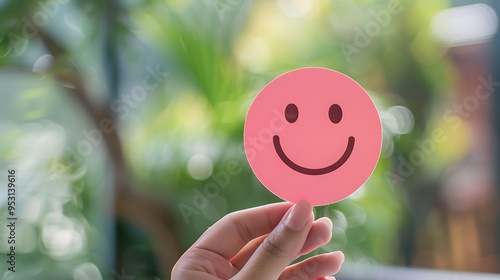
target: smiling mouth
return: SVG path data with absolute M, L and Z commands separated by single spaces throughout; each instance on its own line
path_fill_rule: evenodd
M 317 169 L 307 168 L 301 166 L 295 163 L 287 157 L 282 148 L 280 143 L 280 139 L 278 135 L 274 135 L 273 140 L 274 146 L 277 153 L 280 158 L 287 166 L 296 171 L 308 175 L 321 175 L 329 173 L 334 171 L 343 165 L 349 158 L 353 150 L 355 142 L 355 138 L 351 135 L 348 139 L 348 143 L 344 153 L 336 162 L 326 167 Z

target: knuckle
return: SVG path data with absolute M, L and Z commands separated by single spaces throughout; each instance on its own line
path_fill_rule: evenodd
M 238 234 L 240 237 L 244 242 L 248 242 L 252 240 L 252 234 L 247 226 L 243 223 L 233 214 L 229 214 L 228 217 L 231 222 L 238 233 Z
M 275 234 L 271 234 L 263 241 L 262 246 L 263 251 L 271 257 L 274 258 L 282 258 L 287 257 L 287 253 L 282 247 L 282 243 L 281 245 L 278 238 Z

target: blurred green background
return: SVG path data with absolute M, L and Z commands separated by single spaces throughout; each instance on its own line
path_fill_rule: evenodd
M 368 90 L 378 109 L 384 127 L 382 157 L 367 184 L 341 203 L 315 208 L 316 217 L 330 216 L 334 223 L 332 242 L 311 254 L 343 249 L 349 263 L 382 264 L 498 273 L 494 231 L 495 219 L 494 171 L 489 148 L 492 137 L 488 122 L 488 100 L 461 115 L 452 105 L 463 103 L 476 86 L 490 77 L 491 40 L 498 21 L 487 5 L 470 7 L 459 20 L 469 26 L 479 23 L 478 32 L 452 26 L 461 12 L 447 16 L 448 8 L 472 4 L 479 1 L 339 0 L 250 1 L 236 0 L 104 0 L 60 0 L 18 1 L 0 0 L 0 168 L 2 181 L 6 182 L 8 168 L 17 169 L 17 273 L 7 273 L 2 259 L 0 279 L 166 279 L 175 260 L 208 227 L 229 212 L 279 201 L 254 176 L 244 156 L 242 134 L 246 111 L 259 90 L 278 75 L 295 68 L 311 66 L 327 67 L 347 74 Z M 0 183 L 0 219 L 6 221 L 6 183 Z M 5 257 L 7 228 L 0 227 L 0 251 Z M 437 130 L 444 136 L 444 141 L 432 140 Z

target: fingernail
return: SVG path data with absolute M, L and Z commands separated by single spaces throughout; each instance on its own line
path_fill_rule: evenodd
M 337 257 L 341 259 L 341 263 L 343 263 L 345 260 L 345 254 L 344 256 L 343 252 L 339 251 L 338 251 L 331 253 L 337 256 Z
M 302 229 L 311 217 L 312 207 L 307 201 L 301 199 L 297 204 L 293 206 L 285 219 L 284 224 L 287 227 L 293 230 L 298 231 Z
M 327 217 L 323 217 L 318 220 L 319 221 L 324 224 L 328 226 L 329 231 L 332 231 L 333 227 L 333 223 L 332 223 L 331 219 L 330 219 Z

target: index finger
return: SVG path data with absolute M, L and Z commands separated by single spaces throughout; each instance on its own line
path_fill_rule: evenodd
M 211 227 L 193 244 L 192 248 L 204 249 L 218 254 L 229 260 L 235 255 L 251 240 L 258 237 L 271 232 L 278 224 L 287 211 L 290 209 L 293 204 L 288 202 L 281 202 L 238 211 L 229 214 L 225 216 Z

